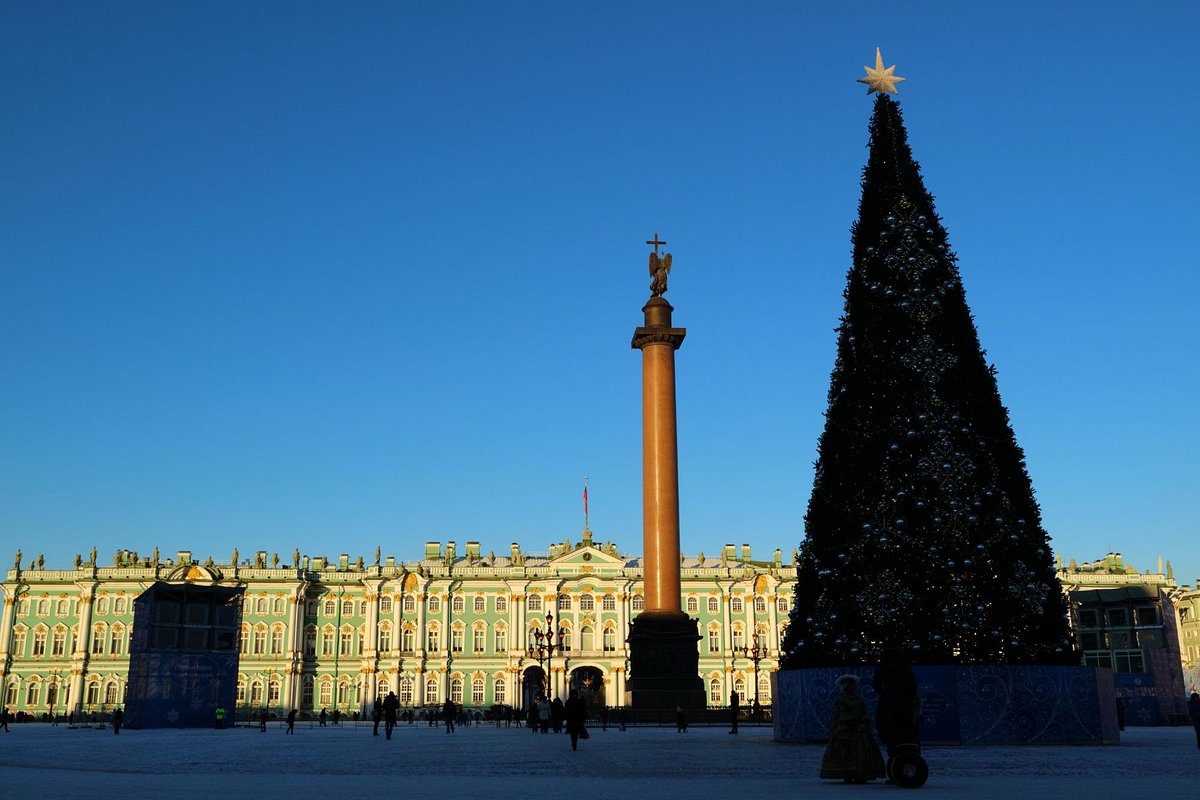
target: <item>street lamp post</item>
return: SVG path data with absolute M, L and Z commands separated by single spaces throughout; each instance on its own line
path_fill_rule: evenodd
M 753 634 L 751 646 L 744 646 L 739 649 L 745 657 L 751 660 L 753 665 L 754 685 L 754 692 L 753 709 L 756 714 L 761 707 L 759 696 L 758 664 L 767 656 L 767 648 L 760 645 L 760 637 L 757 632 Z
M 545 677 L 546 683 L 546 694 L 548 700 L 551 691 L 550 668 L 555 647 L 561 650 L 564 631 L 560 628 L 557 632 L 557 642 L 555 641 L 556 633 L 553 612 L 548 612 L 545 617 L 546 623 L 546 632 L 536 628 L 533 632 L 534 642 L 530 643 L 527 649 L 527 655 L 531 658 L 536 660 Z

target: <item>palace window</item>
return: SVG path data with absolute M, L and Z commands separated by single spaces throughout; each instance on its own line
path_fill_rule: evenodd
M 485 698 L 485 681 L 481 678 L 472 679 L 472 705 L 477 706 L 482 706 Z
M 261 615 L 265 614 L 267 611 L 268 600 L 264 597 L 259 597 L 256 602 L 255 613 Z
M 274 615 L 283 615 L 285 608 L 285 602 L 283 598 L 276 598 L 273 602 L 273 611 Z
M 125 650 L 125 644 L 126 630 L 123 625 L 118 624 L 113 626 L 112 633 L 110 653 L 115 656 L 123 655 Z
M 428 600 L 428 611 L 431 613 L 439 613 L 441 604 L 440 597 L 436 595 L 431 595 Z
M 758 614 L 765 614 L 767 610 L 766 598 L 760 594 L 755 597 L 755 612 Z
M 594 597 L 590 594 L 583 594 L 580 598 L 580 602 L 579 607 L 581 611 L 594 611 Z
M 305 604 L 305 612 L 306 616 L 316 616 L 318 612 L 318 606 L 319 604 L 317 600 L 307 600 Z
M 403 601 L 403 612 L 407 613 L 411 613 L 415 612 L 415 607 L 416 600 L 413 595 L 409 594 L 404 596 Z
M 747 697 L 746 692 L 746 685 L 744 677 L 737 677 L 734 682 L 734 691 L 736 691 L 740 700 L 744 703 Z
M 337 704 L 340 706 L 348 706 L 352 701 L 352 684 L 347 680 L 342 680 L 337 687 Z
M 572 602 L 570 596 L 562 593 L 558 598 L 558 608 L 560 611 L 565 610 L 570 610 L 572 607 Z
M 602 609 L 608 611 L 616 610 L 616 598 L 612 593 L 603 595 L 602 604 Z
M 719 598 L 710 596 L 707 601 L 707 605 L 708 613 L 715 615 L 719 613 Z
M 425 704 L 436 704 L 438 700 L 438 683 L 436 679 L 430 678 L 425 682 Z
M 695 614 L 699 612 L 699 601 L 697 597 L 693 596 L 689 596 L 686 601 L 686 605 L 687 613 L 691 614 Z
M 594 629 L 589 626 L 583 626 L 580 632 L 580 649 L 585 652 L 594 650 Z
M 410 707 L 413 703 L 413 681 L 409 676 L 400 677 L 399 684 L 398 698 L 401 705 Z
M 13 636 L 13 647 L 14 655 L 24 657 L 26 648 L 27 629 L 22 626 L 18 626 L 14 631 Z M 14 700 L 7 705 L 15 705 L 15 698 Z
M 473 653 L 482 655 L 485 651 L 486 637 L 486 630 L 484 626 L 478 625 L 473 629 L 472 646 Z
M 301 706 L 305 708 L 312 708 L 314 697 L 314 683 L 312 675 L 306 675 L 302 677 L 301 690 Z
M 121 615 L 127 613 L 127 599 L 124 597 L 118 597 L 115 602 L 114 607 L 114 614 Z
M 393 610 L 393 598 L 389 595 L 385 595 L 380 598 L 379 610 L 381 614 L 391 614 Z
M 281 684 L 278 678 L 272 677 L 268 685 L 268 695 L 267 699 L 268 705 L 276 706 L 279 705 L 281 692 Z
M 530 594 L 527 598 L 527 610 L 533 612 L 540 612 L 542 609 L 542 600 L 540 595 L 534 594 Z
M 451 652 L 458 653 L 463 652 L 464 644 L 464 630 L 460 627 L 458 628 L 453 628 L 451 632 Z
M 708 630 L 708 649 L 710 653 L 720 653 L 720 630 L 716 627 L 710 627 Z
M 321 656 L 333 656 L 336 642 L 336 637 L 334 629 L 330 626 L 324 628 L 322 639 L 322 645 Z
M 30 612 L 30 599 L 22 599 L 18 607 L 18 615 L 23 616 L 27 616 Z M 97 613 L 105 613 L 103 612 L 97 611 Z M 15 704 L 16 700 L 11 701 Z
M 46 651 L 47 631 L 43 628 L 37 628 L 34 632 L 32 656 L 36 657 L 40 657 L 44 656 Z
M 465 601 L 462 595 L 455 595 L 452 600 L 452 613 L 457 614 L 463 613 L 465 608 Z
M 494 636 L 494 648 L 496 653 L 502 654 L 506 652 L 508 648 L 507 637 L 507 631 L 505 627 L 499 626 L 495 629 Z
M 332 685 L 332 681 L 326 680 L 321 682 L 319 692 L 319 702 L 322 707 L 326 707 L 331 704 L 333 694 Z
M 105 705 L 114 705 L 119 702 L 119 684 L 115 681 L 110 681 L 105 688 Z
M 304 655 L 307 657 L 316 657 L 316 651 L 317 630 L 315 626 L 311 625 L 305 627 L 304 636 Z
M 644 596 L 640 594 L 633 595 L 631 606 L 633 611 L 639 612 L 644 610 L 645 606 L 645 600 Z
M 757 695 L 761 702 L 770 703 L 770 680 L 768 674 L 760 674 L 758 681 L 758 695 Z
M 450 700 L 456 704 L 461 705 L 463 700 L 463 680 L 460 678 L 453 678 L 450 683 Z
M 493 683 L 493 702 L 497 704 L 502 704 L 506 703 L 506 691 L 507 685 L 504 678 L 496 678 Z
M 734 626 L 732 633 L 732 645 L 735 650 L 741 649 L 745 644 L 745 633 L 741 626 Z
M 573 649 L 572 644 L 572 634 L 570 629 L 564 626 L 560 631 L 560 647 L 563 652 L 569 652 Z
M 353 655 L 353 630 L 349 628 L 344 628 L 340 633 L 340 655 Z
M 437 628 L 431 627 L 427 632 L 427 643 L 426 650 L 432 652 L 440 651 L 440 633 Z
M 33 707 L 40 704 L 40 695 L 41 685 L 40 681 L 32 680 L 27 687 L 26 705 Z
M 744 613 L 744 607 L 742 595 L 733 595 L 731 599 L 731 613 L 736 614 L 740 614 Z
M 495 608 L 497 613 L 507 613 L 508 598 L 504 595 L 500 595 L 495 598 Z
M 379 652 L 389 652 L 392 648 L 392 634 L 391 625 L 385 622 L 381 626 L 379 631 L 378 648 Z
M 709 701 L 710 705 L 718 706 L 723 705 L 723 700 L 720 681 L 718 678 L 711 678 L 709 681 Z
M 616 648 L 616 632 L 614 628 L 608 627 L 603 632 L 603 650 L 606 652 L 615 652 Z
M 260 655 L 264 654 L 266 650 L 267 630 L 265 626 L 261 625 L 255 628 L 253 636 L 253 655 Z
M 37 617 L 45 617 L 49 614 L 50 602 L 46 599 L 42 599 L 38 601 L 37 612 Z
M 244 705 L 246 696 L 246 687 L 245 678 L 239 677 L 236 688 L 235 705 Z
M 356 635 L 355 639 L 356 643 L 354 653 L 357 654 L 362 654 L 365 650 L 365 625 L 361 625 L 355 631 Z
M 66 651 L 66 640 L 67 632 L 65 628 L 60 626 L 55 628 L 52 638 L 51 651 L 52 656 L 63 656 Z
M 473 609 L 475 614 L 481 614 L 486 612 L 486 598 L 483 596 L 476 596 L 474 599 Z
M 69 603 L 67 599 L 63 598 L 57 602 L 56 615 L 61 618 L 68 616 L 69 608 Z
M 271 630 L 270 653 L 273 655 L 279 655 L 283 653 L 284 645 L 284 628 L 281 626 L 276 626 Z
M 342 603 L 342 617 L 349 617 L 354 615 L 355 604 L 353 600 L 344 600 Z
M 368 613 L 368 605 L 366 600 L 364 600 L 359 602 L 359 616 L 366 617 Z
M 109 611 L 109 599 L 106 597 L 100 597 L 96 602 L 96 615 L 107 615 Z
M 788 596 L 784 595 L 778 595 L 776 599 L 776 607 L 778 612 L 789 612 Z
M 401 650 L 404 652 L 413 652 L 415 649 L 415 631 L 412 627 L 402 629 L 401 638 Z
M 333 599 L 327 599 L 324 603 L 323 614 L 328 617 L 332 617 L 336 615 L 337 611 L 336 601 Z
M 86 702 L 89 708 L 98 705 L 100 701 L 100 692 L 101 686 L 99 680 L 89 681 L 86 693 Z

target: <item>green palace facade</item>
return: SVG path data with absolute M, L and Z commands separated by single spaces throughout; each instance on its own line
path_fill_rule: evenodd
M 472 708 L 502 704 L 523 708 L 547 685 L 554 696 L 578 687 L 595 704 L 624 705 L 629 654 L 625 640 L 629 621 L 643 610 L 642 559 L 619 554 L 614 543 L 598 544 L 586 530 L 581 542 L 551 545 L 549 554 L 527 554 L 514 542 L 507 554 L 481 553 L 478 542 L 427 542 L 422 560 L 358 559 L 301 556 L 296 550 L 288 560 L 259 551 L 249 559 L 199 560 L 185 550 L 168 559 L 118 551 L 110 568 L 77 555 L 73 569 L 45 569 L 42 557 L 23 569 L 20 552 L 0 587 L 4 603 L 0 631 L 0 680 L 5 708 L 35 714 L 109 710 L 124 701 L 135 598 L 156 581 L 238 586 L 244 590 L 238 680 L 239 707 L 355 712 L 370 708 L 376 698 L 394 690 L 405 708 L 452 701 Z M 699 663 L 709 705 L 724 706 L 735 689 L 746 702 L 770 703 L 770 673 L 778 668 L 781 633 L 791 607 L 796 572 L 777 549 L 770 561 L 752 561 L 749 546 L 726 545 L 718 556 L 682 557 L 681 607 L 700 623 Z M 538 650 L 538 637 L 550 628 L 555 634 L 553 651 Z

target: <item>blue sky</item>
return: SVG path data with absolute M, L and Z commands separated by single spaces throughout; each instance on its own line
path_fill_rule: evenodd
M 0 297 L 0 544 L 64 566 L 95 543 L 107 563 L 113 550 L 266 551 L 419 557 L 424 540 L 480 540 L 485 553 L 517 541 L 536 553 L 582 529 L 581 478 L 591 476 L 591 529 L 626 552 L 640 553 L 640 356 L 628 344 L 648 291 L 645 241 L 657 230 L 675 257 L 669 298 L 689 337 L 677 355 L 683 547 L 689 554 L 745 541 L 759 558 L 799 545 L 828 385 L 872 103 L 856 80 L 878 46 L 897 69 L 909 138 L 958 254 L 968 296 L 1058 552 L 1085 561 L 1115 549 L 1142 570 L 1163 554 L 1186 582 L 1200 577 L 1196 535 L 1197 255 L 1197 106 L 1189 94 L 1200 8 L 1191 3 L 758 3 L 8 3 L 0 9 L 0 252 L 5 289 Z

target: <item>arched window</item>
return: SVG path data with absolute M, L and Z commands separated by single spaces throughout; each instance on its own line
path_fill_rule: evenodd
M 742 595 L 733 595 L 731 599 L 731 613 L 736 614 L 744 613 L 744 607 Z
M 352 627 L 348 625 L 344 625 L 340 632 L 340 648 L 339 653 L 342 655 L 353 655 L 354 631 Z
M 4 700 L 5 705 L 11 708 L 16 705 L 19 691 L 19 680 L 13 677 L 8 683 L 5 691 Z
M 457 614 L 463 613 L 465 606 L 465 601 L 462 595 L 455 595 L 452 599 L 452 613 Z
M 740 625 L 734 625 L 732 633 L 732 645 L 734 649 L 741 649 L 745 644 L 745 633 L 743 627 Z
M 260 624 L 254 628 L 253 639 L 253 647 L 252 651 L 253 655 L 261 655 L 266 652 L 267 630 L 266 625 Z
M 107 596 L 101 596 L 96 602 L 96 615 L 107 615 L 109 612 L 109 600 Z
M 426 681 L 425 688 L 425 704 L 436 704 L 438 700 L 438 683 L 436 679 L 431 678 Z
M 500 595 L 495 598 L 495 609 L 497 613 L 507 613 L 508 598 L 504 595 Z
M 413 681 L 411 677 L 404 676 L 399 679 L 399 687 L 398 698 L 401 705 L 410 706 L 413 704 Z
M 483 678 L 476 678 L 472 680 L 472 691 L 471 700 L 473 706 L 483 706 L 485 698 L 485 682 Z
M 250 692 L 249 705 L 254 706 L 261 706 L 263 702 L 263 685 L 261 679 L 254 679 L 250 685 Z
M 305 601 L 305 615 L 311 617 L 317 616 L 319 602 L 314 599 L 309 599 Z
M 276 598 L 273 602 L 273 613 L 276 615 L 283 615 L 285 608 L 285 602 L 283 598 Z
M 406 613 L 411 613 L 415 612 L 415 605 L 416 599 L 412 594 L 404 595 L 402 611 Z
M 269 706 L 278 706 L 280 701 L 281 691 L 281 683 L 279 677 L 273 676 L 268 685 L 268 694 L 267 701 Z
M 714 677 L 709 680 L 709 704 L 717 706 L 723 705 L 723 701 L 720 680 Z
M 542 600 L 540 595 L 534 594 L 530 594 L 527 598 L 527 610 L 531 612 L 540 612 L 542 609 Z
M 459 653 L 463 652 L 464 644 L 464 629 L 460 626 L 451 629 L 451 652 L 455 653 Z
M 498 654 L 503 654 L 508 650 L 507 629 L 505 625 L 497 625 L 494 634 L 494 651 Z
M 616 633 L 615 629 L 611 627 L 607 627 L 603 632 L 603 650 L 606 652 L 614 652 L 616 649 Z
M 333 656 L 335 651 L 336 641 L 336 631 L 332 625 L 326 625 L 322 632 L 321 653 L 322 656 Z
M 507 681 L 502 677 L 496 677 L 493 683 L 493 702 L 496 704 L 505 704 L 507 701 L 506 697 Z
M 23 625 L 19 625 L 14 628 L 13 639 L 13 652 L 15 656 L 24 657 L 27 643 L 27 628 Z M 17 702 L 15 699 L 7 705 L 13 705 Z M 101 648 L 103 645 L 103 640 L 101 637 Z
M 777 611 L 785 613 L 789 611 L 789 597 L 781 594 L 776 597 L 776 603 Z
M 270 651 L 271 655 L 279 655 L 283 653 L 284 645 L 284 640 L 285 630 L 283 626 L 278 624 L 273 626 L 271 630 Z
M 734 685 L 734 690 L 738 693 L 739 699 L 744 704 L 747 698 L 746 691 L 746 685 L 744 677 L 739 676 L 735 678 Z
M 354 688 L 350 679 L 347 677 L 340 680 L 337 687 L 337 704 L 340 706 L 350 706 L 354 701 Z
M 404 652 L 411 652 L 415 651 L 415 630 L 410 626 L 403 629 L 401 635 L 401 650 Z
M 766 598 L 762 595 L 757 595 L 755 598 L 755 612 L 758 614 L 765 614 L 767 611 L 767 607 Z
M 479 655 L 485 653 L 486 639 L 487 632 L 486 627 L 483 623 L 477 623 L 473 626 L 472 647 L 472 653 Z
M 68 616 L 69 610 L 69 603 L 66 597 L 58 600 L 56 608 L 56 616 L 62 618 Z
M 314 680 L 312 675 L 304 675 L 301 682 L 301 707 L 311 709 L 313 705 L 314 695 Z
M 579 607 L 581 611 L 594 611 L 594 597 L 590 594 L 583 594 L 580 598 L 580 602 Z
M 61 624 L 56 626 L 52 634 L 51 651 L 51 655 L 59 657 L 65 655 L 67 648 L 67 628 Z
M 99 705 L 100 701 L 100 695 L 101 685 L 98 677 L 89 681 L 86 693 L 86 701 L 89 708 Z
M 606 611 L 616 610 L 616 596 L 610 593 L 604 595 L 602 601 L 602 609 Z
M 687 613 L 694 614 L 699 612 L 699 601 L 697 597 L 693 596 L 688 596 L 686 603 Z
M 707 634 L 708 644 L 708 651 L 711 653 L 720 653 L 720 629 L 718 625 L 713 625 L 708 628 Z
M 572 609 L 572 602 L 570 596 L 566 594 L 560 594 L 558 598 L 558 608 L 560 611 Z
M 52 708 L 58 701 L 58 687 L 57 683 L 52 681 L 47 682 L 46 693 L 46 702 L 48 706 Z
M 770 703 L 770 681 L 769 674 L 764 673 L 759 675 L 758 684 L 758 696 L 761 703 Z
M 644 610 L 645 606 L 645 600 L 643 594 L 635 594 L 632 599 L 632 610 L 639 612 Z
M 366 600 L 359 601 L 359 616 L 366 617 L 368 613 L 368 604 Z
M 235 705 L 244 705 L 246 698 L 246 681 L 244 676 L 239 676 L 237 681 L 235 701 Z
M 355 605 L 353 600 L 345 599 L 342 603 L 342 617 L 350 617 L 354 615 Z
M 463 679 L 456 677 L 451 679 L 450 684 L 450 700 L 456 704 L 461 705 L 463 700 Z
M 595 649 L 594 644 L 594 629 L 590 626 L 584 625 L 580 631 L 580 649 L 583 651 L 591 651 Z
M 569 626 L 564 623 L 559 632 L 560 645 L 563 652 L 570 652 L 573 648 L 573 641 L 572 632 Z
M 707 607 L 708 613 L 714 615 L 719 613 L 719 598 L 710 596 L 707 601 Z
M 105 689 L 105 704 L 110 706 L 119 703 L 119 685 L 115 680 L 108 683 Z
M 41 657 L 45 656 L 48 631 L 44 626 L 39 625 L 34 631 L 32 656 L 37 657 Z
M 266 597 L 259 597 L 256 602 L 255 613 L 261 615 L 267 614 L 268 601 Z
M 315 625 L 307 625 L 304 630 L 304 655 L 307 657 L 316 657 L 317 629 Z
M 41 617 L 45 617 L 49 614 L 50 602 L 48 599 L 42 599 L 38 601 L 37 610 L 37 616 Z
M 332 617 L 336 615 L 337 611 L 336 601 L 331 598 L 325 601 L 323 605 L 323 614 L 328 617 Z
M 377 686 L 377 692 L 376 696 L 379 698 L 386 698 L 391 691 L 390 681 L 385 678 L 378 681 Z
M 440 613 L 441 602 L 440 597 L 436 595 L 431 595 L 428 600 L 428 609 L 429 613 Z
M 31 679 L 27 687 L 26 705 L 32 707 L 40 704 L 41 688 L 41 680 Z
M 378 650 L 381 652 L 389 652 L 392 648 L 392 630 L 391 623 L 386 621 L 380 625 L 378 643 Z
M 112 627 L 111 636 L 111 644 L 110 653 L 115 656 L 123 655 L 125 651 L 125 645 L 127 632 L 125 626 L 118 623 Z
M 333 696 L 333 681 L 327 678 L 321 681 L 319 688 L 319 703 L 324 708 L 331 704 Z
M 393 600 L 391 595 L 383 595 L 380 599 L 379 609 L 381 614 L 391 614 L 393 610 Z
M 427 631 L 427 639 L 426 650 L 432 652 L 440 651 L 440 631 L 436 625 L 431 625 Z
M 114 613 L 118 615 L 122 615 L 127 613 L 127 599 L 122 596 L 116 599 L 114 606 Z
M 474 598 L 473 607 L 474 613 L 481 614 L 486 612 L 486 599 L 483 595 L 478 595 Z

